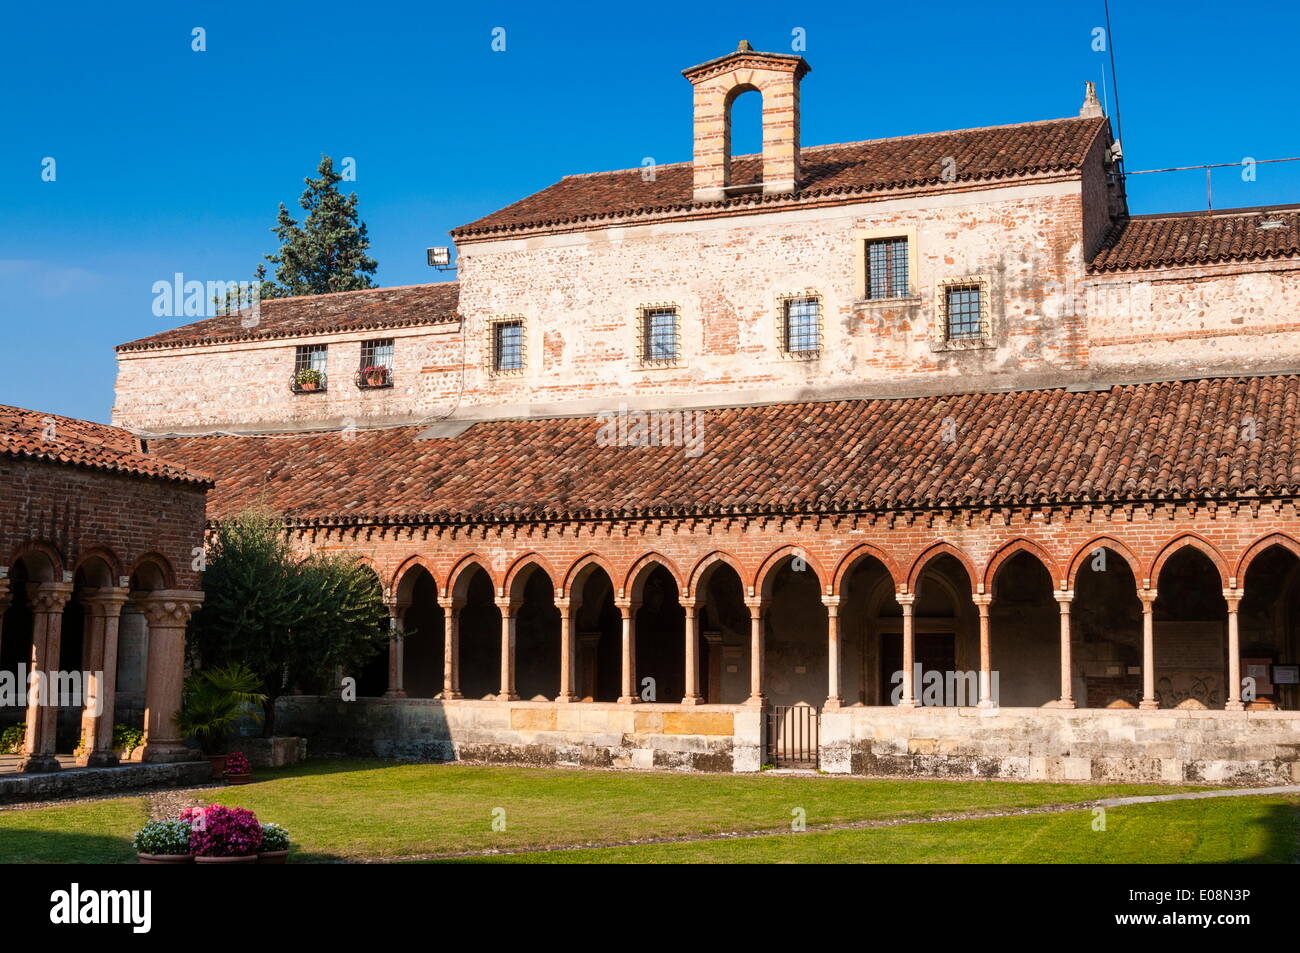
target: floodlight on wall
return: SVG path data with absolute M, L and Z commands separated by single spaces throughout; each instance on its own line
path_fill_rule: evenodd
M 442 270 L 452 270 L 455 266 L 451 264 L 450 248 L 445 246 L 437 246 L 426 249 L 427 259 L 427 264 L 432 267 Z

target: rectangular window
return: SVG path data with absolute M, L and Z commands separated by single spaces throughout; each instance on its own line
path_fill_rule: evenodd
M 327 345 L 301 345 L 296 347 L 294 372 L 291 385 L 294 392 L 312 392 L 323 391 L 326 386 Z
M 946 339 L 951 340 L 960 340 L 982 337 L 982 298 L 980 285 L 955 285 L 944 288 L 945 298 Z
M 648 363 L 672 363 L 677 361 L 680 355 L 678 314 L 676 308 L 649 308 L 644 310 L 642 322 L 642 361 Z
M 494 372 L 505 372 L 521 370 L 524 366 L 524 352 L 523 321 L 500 321 L 493 325 L 492 358 Z
M 358 378 L 358 385 L 363 388 L 392 387 L 394 344 L 393 338 L 362 342 Z
M 812 296 L 791 298 L 784 301 L 782 347 L 787 353 L 797 355 L 807 355 L 815 353 L 820 350 L 820 299 Z
M 909 296 L 910 290 L 908 267 L 909 255 L 907 237 L 867 240 L 867 265 L 866 296 L 870 299 L 900 298 Z

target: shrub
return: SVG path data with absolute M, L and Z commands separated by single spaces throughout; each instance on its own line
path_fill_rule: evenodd
M 225 770 L 228 775 L 242 775 L 251 773 L 251 765 L 247 757 L 241 752 L 234 752 L 227 757 Z
M 181 819 L 190 825 L 190 852 L 200 856 L 246 856 L 257 853 L 262 843 L 262 828 L 253 812 L 245 809 L 229 808 L 216 804 L 203 808 L 189 808 L 182 812 Z
M 113 750 L 119 750 L 123 752 L 123 757 L 129 758 L 132 752 L 142 744 L 143 738 L 143 731 L 122 724 L 118 724 L 113 727 L 112 742 Z
M 178 729 L 185 736 L 195 738 L 205 754 L 212 755 L 221 753 L 248 705 L 261 705 L 266 698 L 259 690 L 261 681 L 249 668 L 237 662 L 227 665 L 193 673 L 184 682 L 182 707 L 175 720 Z
M 290 845 L 290 838 L 286 829 L 276 823 L 267 823 L 262 825 L 262 844 L 260 850 L 265 851 L 275 851 L 288 850 Z
M 20 754 L 25 734 L 25 724 L 17 724 L 9 727 L 0 732 L 0 754 Z
M 149 821 L 134 835 L 132 843 L 135 850 L 140 853 L 160 855 L 180 855 L 190 853 L 191 835 L 191 825 L 183 820 L 166 820 L 164 821 Z

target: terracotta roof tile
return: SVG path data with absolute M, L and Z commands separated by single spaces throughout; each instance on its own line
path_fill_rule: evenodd
M 596 442 L 602 421 L 595 417 L 483 422 L 450 439 L 420 439 L 418 426 L 340 434 L 263 437 L 187 437 L 153 441 L 162 454 L 219 475 L 208 513 L 217 520 L 254 501 L 263 501 L 297 519 L 330 521 L 479 521 L 803 511 L 807 512 L 1184 498 L 1215 498 L 1300 491 L 1300 453 L 1295 448 L 1300 375 L 1122 385 L 1099 391 L 1052 390 L 776 405 L 704 411 L 703 453 L 692 459 L 681 446 L 610 447 Z M 1253 418 L 1257 440 L 1242 440 L 1242 420 Z M 958 439 L 943 439 L 949 417 Z
M 1277 206 L 1222 211 L 1135 216 L 1117 223 L 1111 229 L 1089 267 L 1092 272 L 1113 271 L 1300 257 L 1300 206 Z
M 212 477 L 175 464 L 143 450 L 133 435 L 125 430 L 72 418 L 68 418 L 0 404 L 0 455 L 46 461 L 104 471 L 159 478 L 205 486 L 212 486 Z
M 883 190 L 950 185 L 944 178 L 946 158 L 954 160 L 955 182 L 973 182 L 1079 170 L 1092 143 L 1108 121 L 1103 118 L 1073 118 L 806 148 L 801 151 L 802 184 L 797 198 L 840 194 L 849 197 Z M 681 163 L 656 167 L 653 181 L 646 181 L 642 169 L 569 176 L 539 192 L 452 232 L 454 238 L 635 214 L 659 213 L 692 208 L 737 208 L 763 201 L 788 201 L 791 197 L 742 196 L 715 203 L 693 203 L 692 164 Z M 751 155 L 733 159 L 733 186 L 757 184 L 761 177 L 761 156 Z
M 261 300 L 257 325 L 244 328 L 244 312 L 217 316 L 117 346 L 117 352 L 298 336 L 302 335 L 392 328 L 440 323 L 455 320 L 457 316 L 458 286 L 454 281 L 430 284 L 370 289 L 321 295 Z

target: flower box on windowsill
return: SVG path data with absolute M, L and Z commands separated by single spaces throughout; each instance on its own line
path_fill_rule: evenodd
M 301 394 L 326 392 L 327 386 L 326 375 L 322 372 L 308 369 L 297 372 L 291 377 L 290 386 L 293 393 Z
M 391 388 L 393 383 L 391 370 L 386 367 L 380 366 L 378 367 L 370 367 L 359 370 L 356 379 L 357 386 L 361 389 L 378 389 Z

